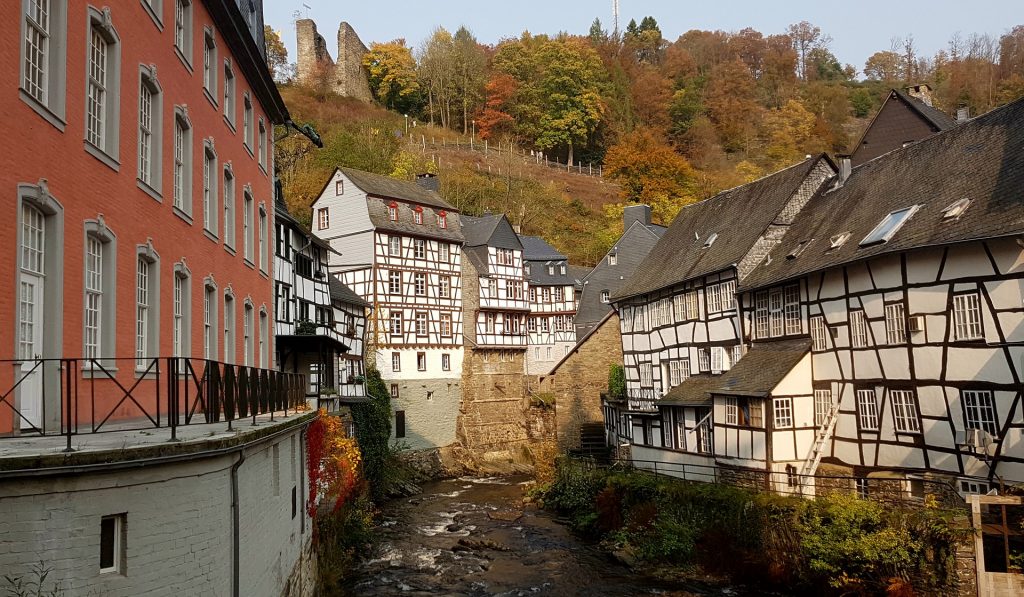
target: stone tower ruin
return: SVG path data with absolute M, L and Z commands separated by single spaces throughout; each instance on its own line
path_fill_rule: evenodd
M 369 74 L 361 62 L 368 50 L 351 26 L 346 21 L 340 24 L 337 37 L 337 61 L 332 60 L 325 40 L 318 32 L 315 22 L 310 19 L 301 19 L 296 22 L 297 56 L 297 78 L 300 83 L 308 84 L 318 76 L 331 76 L 331 87 L 336 94 L 369 102 L 373 100 L 369 85 Z

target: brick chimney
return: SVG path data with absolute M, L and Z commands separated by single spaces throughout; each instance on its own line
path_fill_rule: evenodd
M 624 231 L 629 229 L 634 222 L 639 222 L 645 226 L 651 226 L 651 207 L 646 205 L 634 205 L 625 207 L 623 214 Z
M 437 175 L 429 173 L 423 173 L 416 176 L 416 180 L 417 184 L 425 189 L 436 192 L 440 192 L 440 182 Z
M 928 106 L 933 106 L 932 91 L 929 85 L 925 84 L 919 84 L 906 88 L 908 95 L 917 99 Z

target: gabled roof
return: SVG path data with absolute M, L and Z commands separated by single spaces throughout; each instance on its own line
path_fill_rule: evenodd
M 346 285 L 339 280 L 333 275 L 329 275 L 328 279 L 330 296 L 332 301 L 336 301 L 357 306 L 368 307 L 370 304 L 363 299 Z
M 531 236 L 519 235 L 520 242 L 522 243 L 524 254 L 524 259 L 528 261 L 564 261 L 568 258 L 552 246 L 539 236 Z
M 948 130 L 957 126 L 957 122 L 945 113 L 919 99 L 912 96 L 902 90 L 896 89 L 892 89 L 896 94 L 907 103 L 921 116 L 940 131 Z
M 779 245 L 739 285 L 746 289 L 768 286 L 820 270 L 881 255 L 932 246 L 1024 233 L 1024 100 L 1019 100 L 947 131 L 875 159 L 853 169 L 851 175 L 839 189 L 829 182 L 804 207 Z M 888 241 L 863 247 L 859 244 L 890 212 L 913 206 L 921 206 Z M 969 207 L 958 218 L 944 218 L 943 210 L 963 198 L 971 200 Z M 830 250 L 830 237 L 850 232 L 849 239 L 841 246 Z M 809 241 L 797 258 L 787 258 L 801 242 Z
M 484 246 L 517 250 L 523 250 L 522 245 L 511 224 L 503 214 L 496 214 L 477 217 L 461 215 L 462 230 L 465 237 L 465 243 L 467 247 Z
M 292 216 L 285 203 L 281 201 L 275 201 L 275 219 L 289 224 L 309 239 L 310 242 L 327 251 L 340 255 L 341 253 L 332 247 L 329 242 L 322 239 Z
M 364 171 L 343 167 L 337 168 L 359 188 L 368 194 L 388 199 L 393 199 L 415 203 L 440 209 L 451 212 L 457 212 L 458 210 L 439 196 L 436 192 L 426 189 L 415 182 L 405 181 Z M 322 195 L 323 191 L 318 195 Z
M 752 344 L 747 352 L 730 370 L 717 377 L 719 381 L 710 391 L 717 394 L 730 394 L 756 396 L 768 396 L 801 360 L 809 352 L 811 343 L 807 338 L 792 339 Z
M 835 171 L 831 162 L 823 153 L 756 181 L 723 192 L 706 200 L 683 207 L 666 233 L 648 254 L 632 276 L 612 296 L 612 300 L 619 300 L 659 290 L 702 276 L 721 271 L 738 264 L 779 215 L 818 164 L 824 161 Z M 710 246 L 704 247 L 712 239 Z
M 901 90 L 891 89 L 880 107 L 852 149 L 851 157 L 855 167 L 868 161 L 912 142 L 918 142 L 935 134 L 955 127 L 957 123 L 950 116 Z

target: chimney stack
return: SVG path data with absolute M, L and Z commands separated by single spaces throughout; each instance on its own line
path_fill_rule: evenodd
M 847 155 L 839 155 L 837 157 L 839 161 L 839 166 L 838 179 L 835 187 L 842 187 L 851 175 L 852 171 L 852 164 L 851 157 Z
M 652 211 L 650 206 L 644 205 L 631 205 L 624 208 L 623 217 L 624 231 L 629 229 L 634 222 L 639 222 L 648 228 L 652 223 L 651 218 Z
M 906 88 L 908 95 L 917 99 L 928 106 L 933 106 L 932 91 L 929 85 L 925 84 L 919 84 Z
M 962 105 L 957 108 L 956 123 L 960 124 L 970 120 L 970 107 L 966 105 Z
M 416 176 L 416 181 L 418 185 L 425 189 L 436 192 L 440 192 L 440 182 L 436 174 L 428 173 L 421 173 Z

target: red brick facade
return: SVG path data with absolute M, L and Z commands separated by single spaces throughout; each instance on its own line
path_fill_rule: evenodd
M 103 297 L 114 302 L 115 316 L 102 321 L 105 330 L 114 325 L 114 347 L 105 347 L 104 356 L 130 358 L 136 355 L 136 297 L 138 250 L 149 243 L 159 258 L 150 274 L 160 279 L 148 304 L 158 332 L 154 357 L 173 355 L 174 266 L 184 264 L 190 274 L 190 340 L 183 353 L 201 358 L 204 348 L 204 279 L 216 281 L 218 341 L 211 359 L 243 361 L 243 305 L 248 299 L 254 308 L 251 334 L 260 336 L 259 313 L 265 309 L 267 325 L 262 364 L 258 353 L 251 357 L 255 365 L 270 368 L 273 362 L 273 124 L 287 118 L 282 104 L 266 78 L 250 76 L 266 65 L 253 59 L 256 40 L 245 37 L 246 16 L 231 13 L 237 2 L 191 0 L 189 53 L 176 50 L 176 0 L 153 0 L 158 12 L 153 16 L 140 0 L 104 4 L 77 0 L 14 0 L 5 4 L 0 29 L 0 91 L 4 137 L 0 167 L 0 277 L 8 281 L 0 297 L 0 360 L 26 358 L 19 341 L 27 303 L 19 296 L 22 273 L 23 195 L 39 194 L 40 180 L 51 198 L 46 200 L 55 213 L 45 218 L 45 307 L 34 322 L 44 328 L 39 354 L 46 358 L 78 358 L 84 356 L 86 222 L 101 220 L 116 239 L 114 277 L 116 289 Z M 106 98 L 118 102 L 119 138 L 114 164 L 87 151 L 87 63 L 90 45 L 90 20 L 102 15 L 110 5 L 109 21 L 117 35 L 120 57 L 119 92 Z M 63 52 L 67 77 L 48 97 L 57 115 L 35 106 L 26 89 L 26 7 L 40 1 L 48 3 L 49 53 Z M 161 174 L 148 193 L 139 181 L 140 77 L 152 64 L 160 88 L 158 150 L 152 154 Z M 175 114 L 185 109 L 191 125 L 191 219 L 173 209 Z M 212 140 L 217 160 L 211 186 L 217 189 L 217 236 L 204 232 L 203 211 L 204 142 Z M 225 246 L 224 167 L 230 162 L 234 183 L 234 251 Z M 204 43 L 207 29 L 216 41 L 216 91 L 204 91 Z M 229 287 L 234 298 L 234 359 L 225 358 L 224 295 Z M 243 258 L 243 188 L 251 188 L 253 213 L 250 222 L 253 264 Z M 230 61 L 234 76 L 234 127 L 225 116 L 225 61 Z M 0 362 L 0 397 L 18 381 L 18 365 Z M 128 361 L 118 364 L 117 380 L 127 388 L 136 382 L 136 370 Z M 243 142 L 246 94 L 252 106 L 251 150 Z M 0 403 L 0 433 L 12 429 L 12 410 Z M 53 388 L 46 390 L 47 427 L 53 428 Z M 25 393 L 17 389 L 6 396 L 7 404 L 23 404 Z M 264 207 L 263 255 L 260 259 L 260 205 Z M 266 140 L 261 152 L 259 122 L 263 120 Z M 119 416 L 137 414 L 121 408 Z M 120 398 L 114 389 L 109 400 Z

